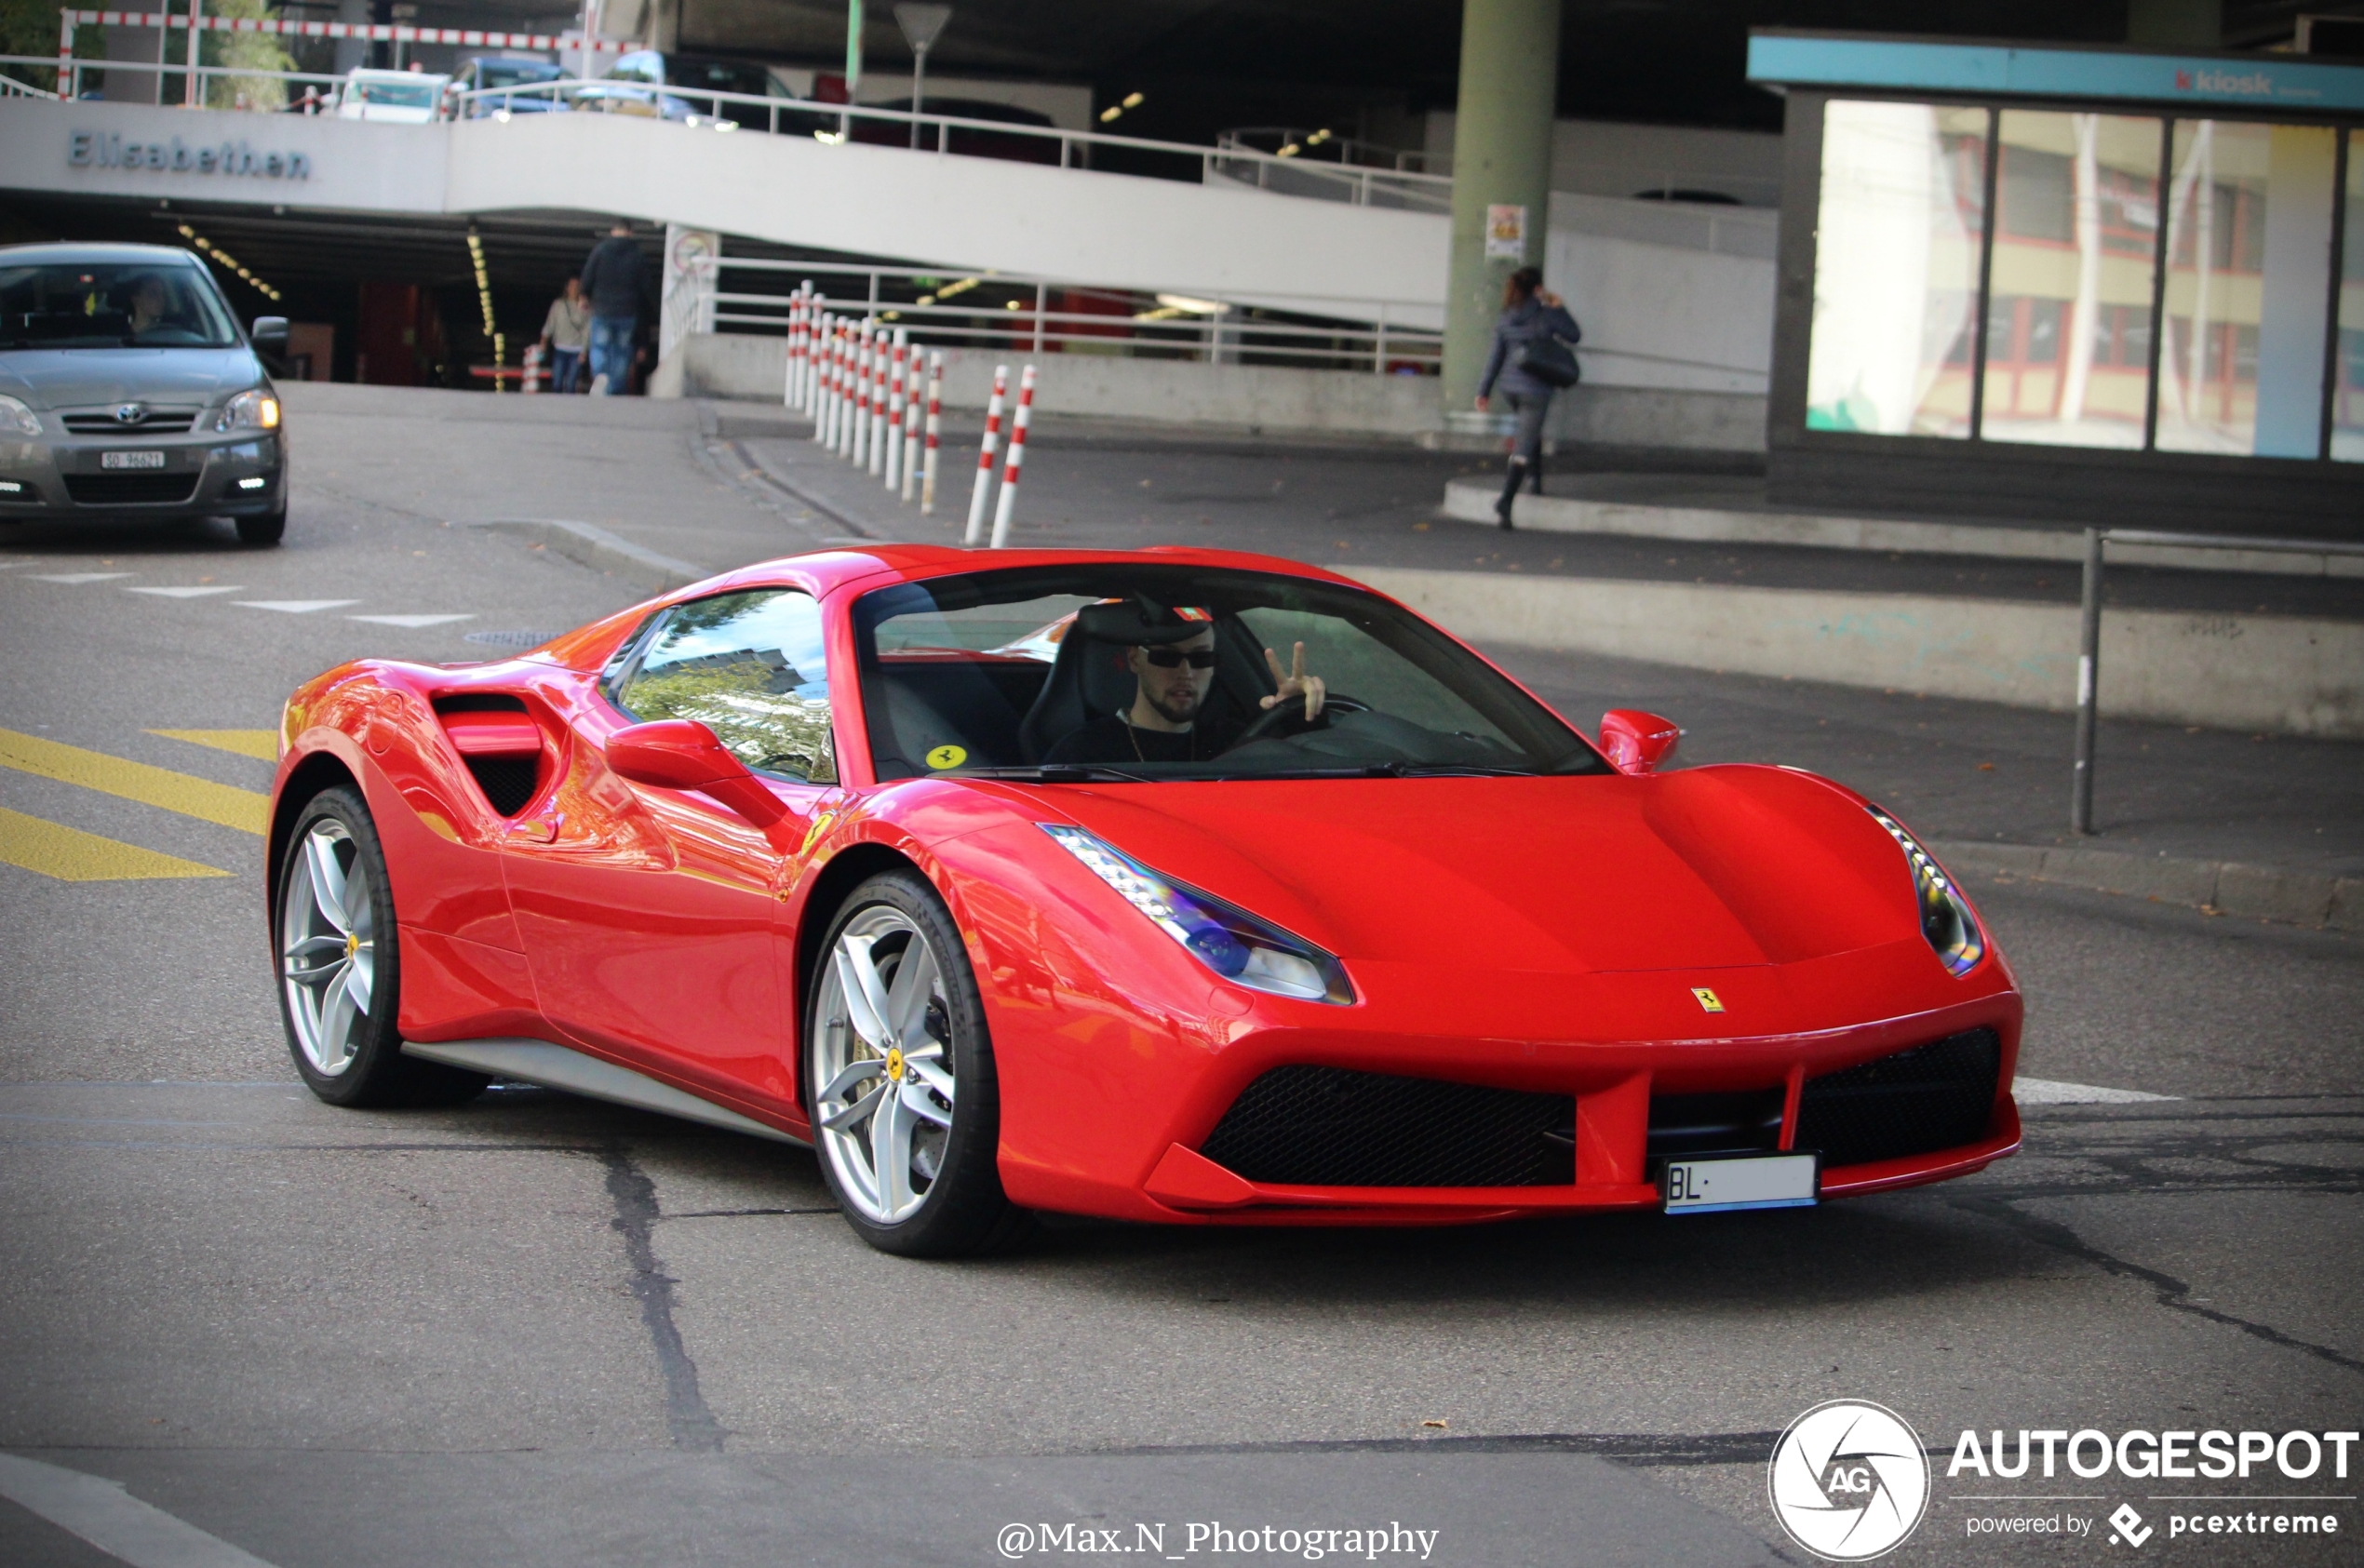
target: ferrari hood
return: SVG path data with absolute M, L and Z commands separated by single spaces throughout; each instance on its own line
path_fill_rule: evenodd
M 1803 961 L 1916 935 L 1912 878 L 1894 844 L 1853 798 L 1812 776 L 1762 767 L 1707 767 L 1650 777 L 1388 779 L 1161 784 L 1058 792 L 1058 801 L 1077 823 L 1154 869 L 1240 905 L 1345 957 L 1498 970 L 1597 972 L 1749 966 Z

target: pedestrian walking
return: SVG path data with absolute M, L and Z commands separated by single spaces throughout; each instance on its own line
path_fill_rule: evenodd
M 629 392 L 637 347 L 637 328 L 649 288 L 649 269 L 626 220 L 615 220 L 609 237 L 594 248 L 580 275 L 581 289 L 590 302 L 591 318 L 587 353 L 593 393 L 615 395 Z
M 1580 372 L 1571 346 L 1580 342 L 1580 329 L 1560 297 L 1541 288 L 1541 272 L 1531 266 L 1519 268 L 1507 279 L 1502 311 L 1495 328 L 1492 348 L 1475 399 L 1476 409 L 1485 411 L 1497 383 L 1516 417 L 1516 434 L 1503 489 L 1495 508 L 1501 529 L 1511 529 L 1513 503 L 1522 483 L 1530 483 L 1535 494 L 1542 493 L 1541 437 L 1546 414 L 1554 391 L 1576 383 Z
M 590 332 L 591 306 L 583 289 L 581 277 L 570 276 L 565 282 L 562 294 L 551 302 L 541 334 L 540 344 L 544 360 L 551 365 L 551 391 L 568 395 L 577 391 Z

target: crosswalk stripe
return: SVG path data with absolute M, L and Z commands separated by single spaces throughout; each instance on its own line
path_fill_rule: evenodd
M 243 585 L 223 585 L 220 586 L 128 586 L 124 591 L 138 594 L 179 599 L 189 599 L 244 590 Z
M 231 876 L 228 871 L 152 851 L 0 808 L 0 863 L 14 865 L 60 880 L 76 882 L 111 880 L 211 878 Z
M 348 620 L 411 629 L 419 629 L 475 618 L 470 613 L 407 613 L 403 614 L 362 614 L 346 616 Z
M 34 574 L 34 580 L 67 585 L 77 585 L 135 575 L 128 571 L 91 571 L 87 572 Z
M 259 835 L 265 831 L 268 798 L 265 795 L 7 730 L 0 730 L 0 766 L 110 794 Z
M 354 598 L 336 598 L 332 599 L 305 599 L 247 601 L 233 601 L 240 607 L 260 609 L 292 614 L 304 614 L 362 602 Z
M 277 761 L 277 732 L 270 730 L 147 730 L 152 734 L 271 762 Z

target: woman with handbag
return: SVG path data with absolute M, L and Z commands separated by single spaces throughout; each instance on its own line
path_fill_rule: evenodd
M 1531 266 L 1519 268 L 1507 279 L 1503 309 L 1495 328 L 1492 349 L 1475 400 L 1476 409 L 1485 411 L 1498 382 L 1518 422 L 1503 492 L 1495 508 L 1502 529 L 1511 529 L 1513 502 L 1523 481 L 1531 481 L 1534 493 L 1541 494 L 1541 440 L 1544 420 L 1554 391 L 1577 383 L 1580 370 L 1570 346 L 1580 342 L 1580 328 L 1557 295 L 1541 288 L 1541 271 Z

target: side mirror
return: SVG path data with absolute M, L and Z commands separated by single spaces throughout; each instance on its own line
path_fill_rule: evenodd
M 759 827 L 767 829 L 786 816 L 786 809 L 718 738 L 708 726 L 687 719 L 643 722 L 616 731 L 606 744 L 606 757 L 611 770 L 628 781 L 641 784 L 705 794 Z
M 257 350 L 275 357 L 284 355 L 289 345 L 289 325 L 286 317 L 266 315 L 255 318 L 250 329 L 250 341 Z
M 1600 727 L 1600 747 L 1619 771 L 1632 775 L 1650 774 L 1668 763 L 1675 754 L 1683 730 L 1671 720 L 1641 710 L 1617 709 L 1604 713 Z

